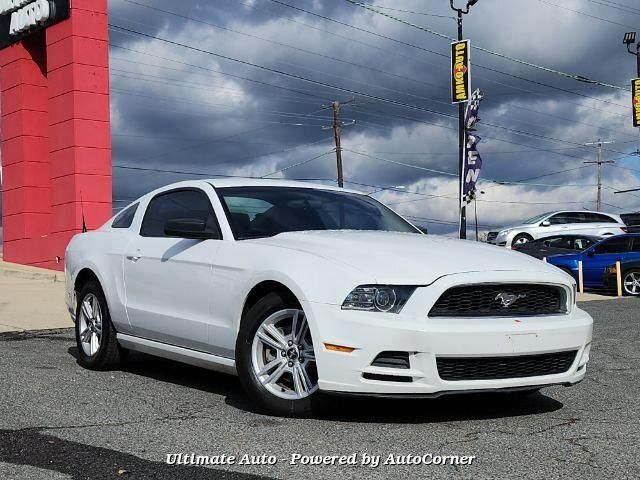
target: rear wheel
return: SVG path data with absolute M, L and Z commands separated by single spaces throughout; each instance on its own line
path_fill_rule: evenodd
M 83 367 L 94 370 L 105 370 L 113 368 L 119 364 L 122 352 L 117 342 L 115 329 L 112 324 L 104 295 L 99 284 L 94 281 L 88 281 L 81 289 L 77 297 L 75 334 L 78 353 L 78 361 Z
M 522 233 L 515 236 L 512 242 L 512 245 L 520 245 L 533 241 L 533 237 L 525 233 Z
M 267 295 L 257 302 L 246 314 L 241 326 L 236 346 L 236 364 L 239 377 L 244 388 L 251 397 L 257 400 L 261 407 L 274 414 L 285 416 L 307 416 L 313 413 L 317 405 L 319 395 L 317 370 L 311 333 L 304 312 L 295 301 L 286 299 L 275 293 Z
M 623 287 L 625 295 L 634 296 L 640 296 L 640 270 L 636 269 L 624 272 L 623 279 Z

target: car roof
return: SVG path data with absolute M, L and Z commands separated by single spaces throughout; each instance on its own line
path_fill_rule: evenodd
M 333 186 L 307 182 L 276 179 L 262 179 L 236 177 L 232 178 L 197 179 L 182 181 L 165 185 L 143 195 L 130 203 L 133 203 L 152 198 L 161 193 L 176 189 L 180 189 L 194 187 L 203 188 L 204 185 L 209 184 L 215 188 L 236 187 L 255 187 L 259 186 L 268 187 L 295 188 L 300 188 L 322 190 L 329 191 L 344 192 L 361 195 L 367 195 L 365 192 Z
M 565 238 L 582 238 L 595 239 L 599 240 L 604 237 L 600 237 L 596 235 L 589 235 L 571 234 L 567 234 L 557 233 L 559 234 L 554 234 L 543 237 L 541 237 L 535 240 L 543 240 L 551 238 L 556 238 L 560 237 Z
M 301 181 L 278 179 L 254 178 L 232 177 L 234 178 L 217 178 L 204 180 L 216 188 L 235 187 L 254 187 L 258 186 L 298 188 L 318 189 L 338 191 L 345 191 L 354 193 L 363 194 L 363 192 L 349 189 L 339 188 L 337 186 Z

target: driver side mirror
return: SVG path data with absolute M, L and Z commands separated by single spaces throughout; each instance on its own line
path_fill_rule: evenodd
M 544 220 L 546 221 L 541 222 L 540 226 L 547 227 L 549 227 L 551 224 L 552 223 L 548 220 Z
M 169 236 L 190 239 L 210 239 L 215 237 L 212 233 L 206 231 L 206 222 L 203 220 L 195 218 L 179 218 L 175 219 L 170 219 L 165 222 L 164 233 Z

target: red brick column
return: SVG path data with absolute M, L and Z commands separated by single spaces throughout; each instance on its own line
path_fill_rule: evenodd
M 82 199 L 87 227 L 92 230 L 104 223 L 112 214 L 111 144 L 110 135 L 108 29 L 107 20 L 107 0 L 73 0 L 70 19 L 53 26 L 46 31 L 47 54 L 49 158 L 50 165 L 51 211 L 50 257 L 63 257 L 65 249 L 71 237 L 82 230 L 81 204 Z
M 37 34 L 24 41 L 0 51 L 0 87 L 2 91 L 2 192 L 3 254 L 5 261 L 48 267 L 54 266 L 48 248 L 48 235 L 50 231 L 50 180 L 48 150 L 48 103 L 45 46 L 45 34 Z

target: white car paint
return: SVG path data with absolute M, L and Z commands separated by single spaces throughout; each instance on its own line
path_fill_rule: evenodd
M 75 280 L 82 269 L 90 269 L 99 279 L 122 346 L 226 372 L 234 372 L 234 348 L 243 308 L 250 290 L 264 280 L 283 283 L 297 297 L 307 317 L 314 343 L 320 389 L 327 391 L 384 394 L 432 394 L 444 391 L 484 389 L 577 383 L 584 378 L 592 332 L 592 318 L 574 304 L 575 281 L 561 270 L 527 256 L 473 242 L 419 234 L 360 231 L 317 231 L 284 233 L 268 238 L 235 240 L 214 187 L 261 185 L 341 190 L 325 186 L 277 180 L 219 179 L 207 181 L 188 181 L 164 187 L 142 197 L 130 229 L 112 229 L 110 221 L 95 231 L 74 236 L 65 255 L 66 303 L 74 316 Z M 429 318 L 427 314 L 441 294 L 453 286 L 506 282 L 560 285 L 566 291 L 570 311 L 561 315 L 523 317 Z M 146 238 L 138 235 L 146 206 L 156 194 L 180 187 L 198 188 L 205 192 L 212 204 L 224 239 L 199 241 L 170 238 Z M 435 356 L 511 356 L 571 350 L 579 350 L 575 361 L 566 373 L 536 377 L 450 382 L 438 378 Z M 399 314 L 342 310 L 341 303 L 356 286 L 370 284 L 418 285 L 417 289 Z M 377 353 L 394 350 L 411 352 L 411 369 L 400 372 L 415 378 L 412 383 L 384 382 L 363 379 L 363 372 L 397 375 L 396 369 L 370 366 Z M 323 344 L 347 345 L 357 349 L 350 354 L 327 350 Z
M 521 234 L 527 234 L 535 240 L 540 238 L 544 238 L 549 236 L 562 234 L 571 235 L 586 235 L 600 237 L 615 235 L 626 233 L 626 226 L 619 215 L 602 212 L 590 211 L 556 211 L 539 218 L 535 223 L 525 223 L 506 227 L 500 230 L 495 238 L 488 241 L 488 243 L 511 248 L 515 237 Z M 595 221 L 587 223 L 576 223 L 554 224 L 551 217 L 573 213 L 602 215 L 610 218 L 612 221 Z

